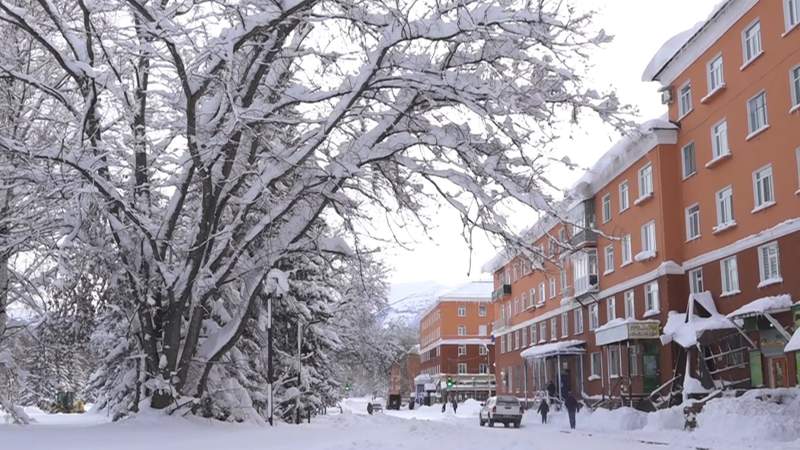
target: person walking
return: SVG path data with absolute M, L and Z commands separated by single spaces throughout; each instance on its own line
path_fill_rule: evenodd
M 551 381 L 547 384 L 546 389 L 548 396 L 548 400 L 552 401 L 552 398 L 556 397 L 555 396 L 556 388 L 553 382 Z
M 453 398 L 452 403 L 452 404 L 454 415 L 457 411 L 458 403 L 456 398 Z
M 574 396 L 570 393 L 567 393 L 564 402 L 564 406 L 566 407 L 569 419 L 570 427 L 571 429 L 575 429 L 576 423 L 576 413 L 579 407 L 578 403 Z
M 538 411 L 541 415 L 542 424 L 546 424 L 547 422 L 547 417 L 549 410 L 549 406 L 546 399 L 542 399 L 539 406 Z

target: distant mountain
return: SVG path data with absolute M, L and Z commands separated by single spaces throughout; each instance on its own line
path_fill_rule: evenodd
M 424 311 L 434 304 L 438 296 L 452 287 L 433 281 L 424 281 L 421 282 L 395 283 L 391 285 L 389 296 L 389 301 L 390 309 L 385 320 L 389 321 L 396 320 L 400 320 L 405 322 L 410 325 L 416 325 L 421 316 Z

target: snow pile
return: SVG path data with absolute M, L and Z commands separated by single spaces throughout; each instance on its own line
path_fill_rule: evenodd
M 666 41 L 653 57 L 646 67 L 642 75 L 642 81 L 648 82 L 653 81 L 679 50 L 683 48 L 696 33 L 698 32 L 705 22 L 702 21 L 697 23 L 688 29 L 677 34 Z
M 758 314 L 768 313 L 772 311 L 785 310 L 792 307 L 792 302 L 790 294 L 782 294 L 775 296 L 769 296 L 758 299 L 744 305 L 726 316 L 731 319 Z
M 765 441 L 800 441 L 800 389 L 771 389 L 769 390 L 752 390 L 737 398 L 722 398 L 709 401 L 698 416 L 698 431 L 706 435 L 723 437 L 727 440 L 738 440 L 757 443 Z
M 521 358 L 535 358 L 564 353 L 569 353 L 571 354 L 584 352 L 584 350 L 578 347 L 585 345 L 585 341 L 581 340 L 568 340 L 533 346 L 520 353 Z
M 457 412 L 456 417 L 462 417 L 469 418 L 478 416 L 481 409 L 481 404 L 479 401 L 472 399 L 466 399 L 463 403 L 459 403 Z
M 680 313 L 673 311 L 669 311 L 667 322 L 664 327 L 661 341 L 664 346 L 674 341 L 686 349 L 697 344 L 697 340 L 705 331 L 734 328 L 734 324 L 729 319 L 718 312 L 710 292 L 704 292 L 691 294 L 688 303 L 688 309 L 686 313 Z M 694 313 L 699 306 L 710 317 L 702 317 Z
M 794 333 L 792 337 L 784 349 L 785 353 L 786 352 L 800 351 L 800 327 Z
M 680 405 L 669 408 L 655 411 L 647 414 L 647 421 L 644 427 L 644 431 L 684 430 L 685 422 L 685 417 L 683 411 L 683 406 Z
M 458 300 L 473 299 L 491 299 L 493 288 L 493 281 L 474 281 L 465 284 L 455 289 L 442 294 L 439 298 L 442 299 L 454 299 Z

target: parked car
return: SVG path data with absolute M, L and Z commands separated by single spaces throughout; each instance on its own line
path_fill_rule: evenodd
M 512 396 L 500 395 L 502 396 L 491 397 L 483 404 L 479 414 L 479 422 L 481 427 L 487 424 L 491 427 L 496 423 L 502 423 L 506 427 L 513 424 L 515 428 L 519 428 L 522 418 L 523 412 L 523 408 L 519 401 L 516 397 Z

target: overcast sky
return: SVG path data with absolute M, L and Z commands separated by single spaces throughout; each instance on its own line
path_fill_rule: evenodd
M 641 81 L 641 74 L 653 55 L 667 39 L 704 19 L 719 0 L 578 0 L 579 6 L 592 5 L 597 11 L 596 24 L 615 36 L 614 41 L 594 54 L 591 79 L 596 87 L 603 88 L 614 86 L 623 102 L 638 107 L 640 121 L 658 117 L 667 111 L 661 103 L 657 83 L 645 83 Z M 440 284 L 453 286 L 470 279 L 488 279 L 490 275 L 481 273 L 480 267 L 496 253 L 497 249 L 486 236 L 475 236 L 470 264 L 470 250 L 461 236 L 461 222 L 457 214 L 446 208 L 439 208 L 434 215 L 436 223 L 429 237 L 421 236 L 420 230 L 407 230 L 405 238 L 416 238 L 409 251 L 398 247 L 383 249 L 384 259 L 393 270 L 390 281 L 394 283 L 410 283 L 434 281 Z M 575 162 L 585 167 L 591 166 L 611 145 L 617 137 L 604 126 L 593 126 L 564 143 L 564 151 Z M 575 171 L 558 177 L 565 188 L 572 184 L 583 172 Z M 516 218 L 518 223 L 529 225 L 536 219 Z

